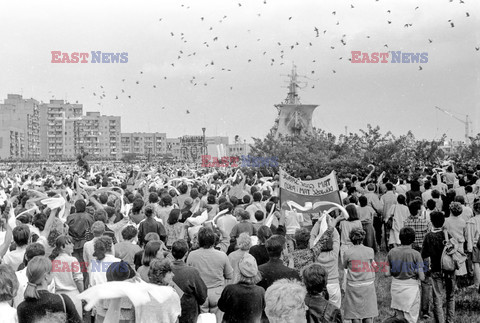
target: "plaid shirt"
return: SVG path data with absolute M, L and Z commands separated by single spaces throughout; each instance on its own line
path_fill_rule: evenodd
M 415 242 L 413 243 L 412 248 L 418 251 L 421 251 L 424 238 L 425 237 L 427 233 L 431 231 L 431 223 L 430 223 L 425 219 L 421 217 L 417 216 L 411 216 L 406 219 L 404 223 L 404 227 L 410 227 L 414 229 L 415 233 Z

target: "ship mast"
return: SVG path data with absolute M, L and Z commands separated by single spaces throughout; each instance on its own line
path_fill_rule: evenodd
M 296 66 L 297 65 L 293 64 L 292 69 L 291 75 L 287 75 L 290 77 L 289 90 L 287 97 L 284 103 L 285 104 L 294 105 L 301 104 L 298 95 L 297 91 L 297 87 L 299 87 L 297 79 L 298 75 L 296 71 Z

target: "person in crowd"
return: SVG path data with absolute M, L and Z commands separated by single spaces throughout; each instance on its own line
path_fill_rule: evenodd
M 303 323 L 307 322 L 306 315 L 305 298 L 307 294 L 305 287 L 303 287 L 299 281 L 286 279 L 279 279 L 272 284 L 265 292 L 265 312 L 270 323 L 283 323 L 288 322 Z
M 321 221 L 317 222 L 312 229 L 310 240 L 310 247 L 314 253 L 314 260 L 327 270 L 328 274 L 328 279 L 326 288 L 329 294 L 329 299 L 336 307 L 341 308 L 341 290 L 339 280 L 339 270 L 338 265 L 339 261 L 340 241 L 340 236 L 336 228 L 338 222 L 343 219 L 343 216 L 339 216 L 333 219 L 328 215 L 326 215 L 327 228 L 323 233 L 321 230 Z
M 257 235 L 258 240 L 258 244 L 250 248 L 249 252 L 255 259 L 258 266 L 262 265 L 268 262 L 269 258 L 267 250 L 265 244 L 268 239 L 273 235 L 271 230 L 269 227 L 265 226 L 261 226 L 258 230 Z
M 438 211 L 442 211 L 443 209 L 443 201 L 441 197 L 440 193 L 438 190 L 434 189 L 433 191 L 432 189 L 432 199 L 435 201 L 436 205 L 436 210 Z
M 80 200 L 75 201 L 75 209 L 76 213 L 70 214 L 67 218 L 66 223 L 68 226 L 68 234 L 73 238 L 74 248 L 72 255 L 81 263 L 84 263 L 83 254 L 84 245 L 86 242 L 86 234 L 87 232 L 95 221 L 92 215 L 86 212 L 86 202 L 82 199 L 78 199 Z M 84 280 L 88 280 L 86 272 L 84 273 Z
M 165 228 L 167 236 L 167 241 L 166 245 L 169 250 L 175 241 L 185 238 L 185 229 L 184 224 L 179 222 L 180 214 L 180 209 L 172 209 L 165 224 Z
M 135 226 L 131 225 L 127 225 L 122 231 L 123 241 L 115 244 L 114 248 L 114 252 L 115 256 L 123 261 L 127 262 L 130 266 L 134 266 L 134 257 L 136 253 L 142 251 L 142 248 L 136 244 L 137 236 L 138 232 Z
M 399 237 L 400 230 L 404 227 L 405 221 L 409 218 L 410 214 L 409 209 L 406 204 L 406 200 L 405 196 L 400 194 L 397 198 L 397 203 L 392 205 L 388 211 L 386 219 L 386 224 L 391 217 L 391 226 L 390 231 L 389 246 L 393 247 L 397 247 L 401 245 Z
M 420 281 L 425 280 L 425 273 L 428 269 L 428 265 L 425 267 L 420 253 L 411 247 L 415 240 L 415 231 L 410 227 L 401 228 L 400 234 L 401 246 L 395 248 L 389 251 L 387 258 L 388 263 L 386 275 L 393 277 L 391 285 L 391 308 L 395 309 L 397 316 L 406 318 L 409 323 L 417 323 L 420 312 Z
M 136 198 L 133 202 L 132 208 L 130 211 L 129 218 L 137 225 L 143 220 L 145 220 L 146 216 L 146 215 L 144 211 L 144 201 L 140 198 Z M 148 207 L 151 208 L 151 214 L 153 217 L 154 213 L 154 208 L 151 206 Z M 145 208 L 145 212 L 146 211 L 147 208 Z
M 423 192 L 421 196 L 422 198 L 422 202 L 424 206 L 427 206 L 427 200 L 428 202 L 431 198 L 432 200 L 432 192 L 431 183 L 428 179 L 426 182 L 425 180 L 424 187 L 425 191 Z
M 459 250 L 462 254 L 464 251 L 464 244 L 466 240 L 467 226 L 466 221 L 460 216 L 463 211 L 462 205 L 457 202 L 452 202 L 450 205 L 450 216 L 445 219 L 444 229 L 446 230 L 448 234 L 454 238 L 458 242 L 459 246 Z M 456 276 L 462 276 L 467 274 L 466 263 L 467 262 L 463 262 L 456 271 Z
M 228 209 L 228 212 L 217 219 L 217 225 L 218 227 L 223 229 L 228 235 L 230 237 L 231 232 L 233 228 L 238 222 L 236 218 L 232 213 L 233 209 L 233 205 L 229 202 L 225 202 L 219 205 L 219 212 L 226 210 L 224 209 Z
M 142 322 L 176 322 L 181 314 L 181 307 L 180 298 L 176 291 L 173 293 L 169 293 L 170 297 L 162 303 L 153 300 L 143 306 L 138 319 Z M 176 290 L 177 286 L 173 281 L 174 274 L 173 274 L 170 261 L 166 259 L 153 259 L 150 265 L 148 276 L 150 282 L 153 284 Z
M 55 283 L 55 289 L 56 293 L 68 295 L 74 303 L 80 317 L 83 317 L 82 302 L 77 296 L 84 290 L 84 286 L 82 268 L 75 257 L 72 256 L 73 250 L 73 241 L 69 236 L 61 235 L 57 239 L 55 248 L 49 257 L 53 265 L 52 275 Z
M 308 308 L 307 311 L 307 322 L 310 323 L 316 322 L 323 323 L 342 323 L 343 321 L 340 309 L 328 301 L 329 297 L 327 289 L 328 273 L 320 264 L 314 263 L 305 267 L 302 271 L 302 279 L 307 291 L 307 294 L 305 299 L 305 303 Z
M 200 305 L 204 304 L 208 296 L 207 291 L 207 287 L 201 277 L 199 272 L 196 268 L 186 265 L 185 260 L 188 254 L 188 243 L 184 240 L 176 240 L 172 246 L 172 255 L 175 259 L 171 265 L 172 271 L 174 275 L 173 280 L 177 286 L 181 289 L 184 294 L 181 298 L 181 306 L 182 312 L 178 323 L 196 323 L 200 310 Z
M 241 233 L 245 232 L 249 234 L 249 236 L 255 235 L 256 233 L 255 229 L 250 219 L 250 214 L 245 210 L 241 210 L 238 212 L 237 219 L 238 223 L 234 225 L 234 226 L 231 231 L 230 236 L 232 239 L 236 239 Z
M 262 280 L 257 284 L 266 290 L 272 285 L 274 281 L 284 278 L 289 279 L 296 279 L 300 281 L 300 277 L 298 271 L 292 268 L 290 268 L 284 265 L 281 259 L 282 254 L 286 248 L 286 240 L 284 236 L 278 235 L 273 235 L 267 240 L 265 245 L 269 256 L 269 261 L 263 265 L 259 266 L 259 270 L 262 276 Z
M 53 279 L 51 272 L 52 270 L 52 263 L 46 256 L 37 256 L 30 260 L 27 266 L 27 271 L 28 284 L 24 294 L 25 300 L 17 306 L 18 323 L 35 323 L 37 319 L 45 316 L 48 312 L 53 313 L 66 313 L 67 323 L 81 323 L 82 321 L 76 309 L 74 304 L 68 295 L 62 294 L 53 294 L 48 291 L 48 287 L 51 283 Z
M 228 258 L 233 269 L 233 275 L 234 279 L 233 283 L 236 283 L 235 280 L 238 276 L 239 270 L 239 264 L 246 254 L 248 254 L 251 247 L 252 241 L 250 236 L 245 231 L 238 236 L 236 243 L 237 250 L 236 250 L 228 255 Z
M 135 270 L 139 270 L 137 269 L 142 266 L 142 261 L 144 253 L 144 249 L 146 245 L 145 245 L 143 249 L 135 254 L 134 258 Z M 160 241 L 160 238 L 158 234 L 153 232 L 149 232 L 145 237 L 146 244 L 151 241 Z
M 357 212 L 360 220 L 362 224 L 363 229 L 366 233 L 365 240 L 363 244 L 366 246 L 372 248 L 376 253 L 377 249 L 374 227 L 373 226 L 373 218 L 378 215 L 375 210 L 369 205 L 368 206 L 368 201 L 367 197 L 363 195 L 359 197 L 359 203 L 360 207 L 357 208 Z
M 467 252 L 471 255 L 471 259 L 473 264 L 474 280 L 474 285 L 475 289 L 479 289 L 480 281 L 480 251 L 478 247 L 478 243 L 480 239 L 480 201 L 476 201 L 473 206 L 474 216 L 467 221 L 466 226 L 466 230 Z
M 295 236 L 295 249 L 292 253 L 294 268 L 300 273 L 301 269 L 314 261 L 314 256 L 313 252 L 309 247 L 310 236 L 310 232 L 307 228 L 303 228 L 296 231 Z
M 444 181 L 445 179 L 445 184 L 447 185 L 448 189 L 453 189 L 455 181 L 459 178 L 455 172 L 453 172 L 453 168 L 452 165 L 451 165 L 447 167 L 446 171 L 443 175 Z
M 410 190 L 406 192 L 406 200 L 407 204 L 408 204 L 413 201 L 416 200 L 417 196 L 421 201 L 422 196 L 422 192 L 420 188 L 420 184 L 418 180 L 414 180 L 409 184 L 411 185 L 411 189 Z
M 374 318 L 378 316 L 377 299 L 374 282 L 375 278 L 375 270 L 376 264 L 374 260 L 374 253 L 373 249 L 362 245 L 365 235 L 365 231 L 361 228 L 356 227 L 351 230 L 349 238 L 353 245 L 352 247 L 345 251 L 343 259 L 343 268 L 347 268 L 344 304 L 344 319 L 352 320 L 353 323 L 372 323 Z M 364 271 L 363 268 L 369 268 Z
M 145 282 L 149 282 L 148 274 L 152 260 L 157 259 L 161 260 L 165 258 L 164 254 L 167 250 L 167 249 L 162 241 L 151 241 L 146 244 L 142 260 L 142 266 L 138 268 L 137 273 Z
M 266 210 L 264 205 L 262 202 L 262 193 L 260 192 L 256 192 L 254 193 L 253 194 L 253 203 L 246 207 L 245 210 L 249 215 L 249 219 L 251 223 L 256 223 L 257 221 L 255 218 L 255 212 L 259 210 L 266 214 Z
M 106 273 L 102 268 L 107 268 L 111 263 L 120 261 L 120 259 L 114 256 L 112 239 L 109 237 L 100 237 L 95 241 L 94 246 L 94 250 L 92 262 L 89 267 L 89 271 L 90 285 L 95 286 L 107 282 Z
M 454 272 L 446 272 L 442 270 L 441 261 L 442 254 L 445 246 L 445 234 L 443 228 L 445 222 L 445 218 L 442 212 L 436 211 L 430 214 L 430 217 L 433 228 L 431 232 L 427 233 L 424 240 L 421 254 L 424 261 L 429 263 L 429 271 L 426 276 L 432 281 L 433 301 L 433 309 L 435 321 L 441 323 L 445 322 L 445 318 L 443 310 L 442 291 L 445 285 L 446 295 L 447 322 L 453 322 L 455 315 L 455 277 Z M 428 319 L 429 313 L 425 313 L 423 316 Z
M 105 319 L 108 309 L 113 306 L 119 306 L 116 310 L 118 313 L 118 323 L 135 323 L 135 310 L 134 306 L 130 300 L 126 297 L 122 297 L 117 303 L 111 300 L 105 300 L 97 307 L 97 311 L 95 319 L 95 323 L 103 323 Z M 119 262 L 114 262 L 108 267 L 106 272 L 107 282 L 118 281 L 130 281 L 136 276 L 135 272 L 131 266 L 127 262 L 121 261 Z
M 155 220 L 154 215 L 154 210 L 151 206 L 147 206 L 145 210 L 145 214 L 146 218 L 144 221 L 140 222 L 138 229 L 138 241 L 140 246 L 145 246 L 145 237 L 148 233 L 153 232 L 157 233 L 162 241 L 165 243 L 167 236 L 167 232 L 166 234 L 165 228 L 159 221 Z
M 404 227 L 408 227 L 412 228 L 415 232 L 415 240 L 411 247 L 418 252 L 421 252 L 424 239 L 427 233 L 431 231 L 431 223 L 426 219 L 420 215 L 422 204 L 420 200 L 413 200 L 408 206 L 410 216 L 406 219 L 404 223 Z M 421 293 L 421 316 L 427 315 L 430 311 L 430 298 L 432 294 L 432 286 L 430 280 L 422 280 L 421 283 L 422 292 Z
M 233 279 L 233 269 L 226 254 L 213 248 L 214 247 L 216 238 L 215 234 L 211 228 L 203 227 L 198 231 L 198 237 L 199 249 L 192 251 L 187 259 L 187 265 L 194 267 L 198 270 L 202 279 L 205 283 L 208 289 L 208 297 L 205 303 L 201 305 L 201 313 L 211 313 L 216 314 L 217 322 L 221 322 L 224 313 L 218 309 L 218 301 L 225 286 L 225 280 L 229 280 Z
M 30 242 L 30 230 L 26 224 L 22 224 L 15 227 L 12 232 L 13 236 L 13 240 L 16 246 L 15 250 L 6 253 L 2 260 L 2 263 L 8 266 L 15 272 L 22 263 L 24 259 L 25 252 L 29 242 Z
M 375 192 L 375 184 L 371 183 L 367 185 L 367 190 L 361 190 L 364 191 L 364 195 L 367 199 L 367 204 L 374 210 L 376 214 L 373 219 L 373 227 L 375 228 L 375 232 L 378 246 L 381 246 L 382 236 L 382 230 L 383 224 L 382 220 L 383 202 L 378 196 Z M 357 202 L 349 202 L 355 204 Z M 358 186 L 357 189 L 358 191 Z M 347 236 L 348 238 L 348 233 Z
M 0 311 L 3 323 L 17 323 L 17 311 L 12 305 L 13 301 L 17 294 L 19 283 L 14 271 L 7 265 L 1 263 L 0 268 Z
M 359 219 L 356 205 L 352 204 L 348 204 L 345 208 L 348 213 L 349 217 L 347 221 L 341 221 L 339 226 L 340 230 L 340 258 L 341 263 L 344 263 L 343 256 L 346 251 L 353 246 L 353 244 L 349 237 L 351 231 L 355 228 L 363 228 L 361 221 Z M 346 276 L 347 267 L 344 267 L 344 271 L 345 273 L 342 284 L 342 289 L 345 290 Z
M 234 279 L 235 284 L 227 285 L 223 291 L 218 303 L 219 309 L 224 312 L 223 322 L 231 322 L 260 323 L 263 311 L 265 307 L 265 289 L 256 285 L 261 279 L 261 277 L 254 257 L 247 253 L 245 253 L 238 263 L 238 270 Z
M 161 195 L 160 206 L 158 213 L 158 218 L 161 219 L 163 224 L 166 225 L 167 221 L 169 217 L 170 213 L 174 208 L 172 204 L 172 197 L 167 194 Z

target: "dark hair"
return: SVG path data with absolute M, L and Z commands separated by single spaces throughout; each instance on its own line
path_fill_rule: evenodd
M 363 207 L 367 206 L 368 202 L 368 200 L 366 196 L 363 195 L 359 197 L 359 203 L 361 207 Z
M 260 210 L 258 210 L 254 213 L 256 214 L 254 215 L 256 220 L 260 222 L 261 221 L 264 219 L 264 212 Z
M 187 193 L 188 189 L 188 186 L 184 183 L 183 183 L 178 187 L 178 191 L 182 194 L 183 194 Z
M 267 240 L 266 241 L 265 246 L 267 250 L 267 252 L 270 258 L 278 258 L 280 257 L 285 245 L 286 241 L 285 237 L 284 237 L 280 235 L 273 235 Z
M 427 190 L 431 188 L 431 182 L 430 181 L 426 181 L 424 184 L 425 191 L 426 190 Z
M 199 247 L 202 248 L 207 249 L 213 247 L 216 239 L 215 234 L 211 228 L 205 227 L 201 227 L 198 233 L 198 239 Z
M 356 227 L 354 228 L 353 228 L 349 235 L 349 238 L 354 245 L 361 245 L 366 235 L 366 232 L 361 228 Z
M 451 202 L 449 206 L 450 213 L 454 216 L 458 216 L 463 212 L 463 208 L 461 204 L 458 202 Z
M 135 226 L 131 225 L 127 225 L 122 231 L 121 233 L 124 240 L 129 240 L 137 236 L 138 232 L 138 231 Z
M 142 199 L 138 198 L 136 198 L 133 202 L 132 208 L 131 210 L 133 214 L 138 214 L 140 212 L 144 205 L 144 201 Z
M 306 228 L 301 228 L 303 229 L 297 229 L 295 233 L 295 237 L 296 245 L 297 249 L 307 249 L 309 246 L 310 235 L 310 231 Z
M 267 202 L 267 203 L 265 207 L 267 213 L 270 213 L 272 208 L 275 204 L 275 202 L 271 201 Z
M 169 214 L 169 216 L 167 220 L 167 222 L 169 225 L 173 225 L 178 222 L 180 216 L 180 212 L 181 213 L 179 209 L 172 209 Z
M 149 195 L 149 199 L 148 197 L 149 203 L 158 203 L 159 200 L 158 195 L 156 192 L 151 192 Z
M 40 243 L 34 242 L 36 243 L 29 244 L 26 249 L 25 254 L 25 265 L 27 265 L 29 260 L 34 258 L 36 256 L 44 256 L 45 254 L 45 247 Z
M 86 208 L 86 204 L 84 200 L 82 199 L 76 200 L 74 204 L 76 213 L 78 213 L 85 212 Z
M 270 228 L 264 225 L 263 225 L 258 229 L 257 233 L 257 237 L 260 242 L 261 243 L 265 243 L 267 239 L 269 239 L 273 234 Z
M 182 259 L 188 251 L 188 245 L 186 241 L 182 239 L 178 240 L 173 243 L 171 253 L 172 251 L 172 256 L 177 260 Z
M 434 189 L 435 190 L 432 190 L 431 194 L 432 198 L 435 198 L 436 199 L 440 197 L 440 192 L 438 190 Z
M 304 268 L 302 272 L 302 278 L 308 293 L 311 295 L 317 295 L 322 293 L 326 291 L 326 287 L 328 279 L 328 273 L 320 264 L 316 263 L 312 263 Z
M 260 202 L 262 199 L 262 193 L 261 193 L 257 191 L 258 192 L 253 193 L 253 198 L 254 202 Z
M 207 198 L 207 203 L 210 204 L 215 204 L 216 200 L 216 197 L 213 195 L 208 195 Z
M 348 221 L 352 221 L 359 220 L 359 218 L 356 207 L 355 205 L 350 204 L 345 207 L 345 208 L 349 215 Z
M 427 208 L 432 211 L 433 210 L 434 210 L 436 206 L 436 202 L 432 199 L 429 199 L 427 202 Z
M 456 196 L 454 200 L 455 202 L 459 202 L 460 204 L 465 205 L 465 200 L 464 196 L 460 195 Z
M 397 202 L 402 205 L 406 205 L 406 198 L 403 194 L 399 194 L 397 198 Z
M 57 237 L 55 244 L 55 247 L 49 257 L 50 260 L 54 260 L 58 257 L 60 253 L 62 248 L 65 248 L 65 245 L 68 244 L 72 244 L 73 242 L 71 237 L 66 235 L 59 235 L 61 236 Z
M 24 224 L 23 224 L 16 226 L 13 230 L 13 239 L 17 246 L 21 247 L 28 244 L 30 235 L 30 230 L 28 226 Z
M 443 213 L 438 211 L 435 211 L 430 213 L 430 219 L 433 226 L 433 227 L 438 228 L 444 227 L 443 226 L 445 221 L 445 217 Z
M 422 202 L 415 200 L 411 202 L 410 202 L 408 206 L 410 214 L 413 215 L 417 215 L 419 210 L 421 209 L 421 203 Z
M 144 214 L 145 212 L 145 216 L 149 218 L 153 216 L 154 212 L 154 209 L 152 205 L 148 205 L 145 209 Z
M 385 185 L 387 190 L 389 191 L 393 190 L 394 187 L 392 183 L 391 182 L 387 182 Z
M 107 252 L 111 252 L 112 248 L 113 242 L 111 238 L 107 236 L 103 236 L 98 238 L 97 238 L 94 243 L 94 251 L 93 255 L 96 259 L 100 261 L 104 259 L 106 255 Z
M 476 214 L 480 214 L 480 201 L 478 200 L 476 201 L 475 201 L 473 206 L 473 210 L 475 213 Z
M 108 195 L 106 193 L 102 193 L 99 197 L 99 200 L 101 204 L 106 204 L 108 200 Z
M 348 202 L 350 203 L 357 204 L 358 200 L 357 196 L 353 194 L 348 197 Z
M 219 205 L 219 211 L 224 211 L 222 210 L 228 209 L 228 213 L 231 213 L 233 209 L 233 204 L 232 204 L 229 202 L 225 202 Z
M 150 241 L 146 244 L 144 253 L 142 259 L 142 264 L 145 266 L 149 266 L 152 260 L 155 259 L 158 252 L 164 245 L 162 241 Z
M 416 180 L 415 180 L 411 182 L 411 191 L 419 191 L 420 189 L 420 183 Z
M 199 194 L 198 189 L 194 188 L 192 188 L 190 192 L 190 196 L 194 201 L 198 196 Z
M 172 205 L 172 197 L 169 195 L 164 195 L 163 197 L 162 195 L 161 201 L 163 205 L 164 206 L 168 206 Z
M 413 228 L 409 227 L 405 227 L 401 229 L 399 235 L 400 241 L 402 245 L 409 245 L 415 242 L 415 231 Z
M 452 172 L 453 169 L 451 165 L 447 167 L 447 171 L 450 172 Z
M 150 264 L 148 275 L 150 282 L 150 283 L 158 285 L 165 285 L 164 280 L 165 277 L 168 272 L 172 272 L 170 261 L 167 259 L 158 260 L 160 259 L 154 259 Z
M 242 201 L 243 199 L 243 204 L 247 204 L 250 203 L 251 199 L 249 195 L 244 195 Z
M 473 189 L 471 185 L 467 185 L 465 188 L 466 193 L 472 193 L 473 191 Z
M 242 209 L 238 211 L 238 214 L 242 220 L 249 220 L 250 218 L 250 213 L 245 210 Z

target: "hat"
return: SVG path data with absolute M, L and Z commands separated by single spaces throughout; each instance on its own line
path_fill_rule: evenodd
M 193 203 L 193 199 L 191 197 L 187 197 L 184 202 L 185 205 L 191 206 Z
M 110 265 L 107 270 L 106 275 L 107 281 L 123 281 L 135 277 L 136 273 L 128 263 L 123 261 L 119 261 L 121 262 L 115 262 Z
M 258 269 L 256 261 L 254 257 L 249 254 L 245 254 L 245 255 L 238 264 L 241 275 L 247 278 L 251 278 L 256 276 L 258 273 Z

